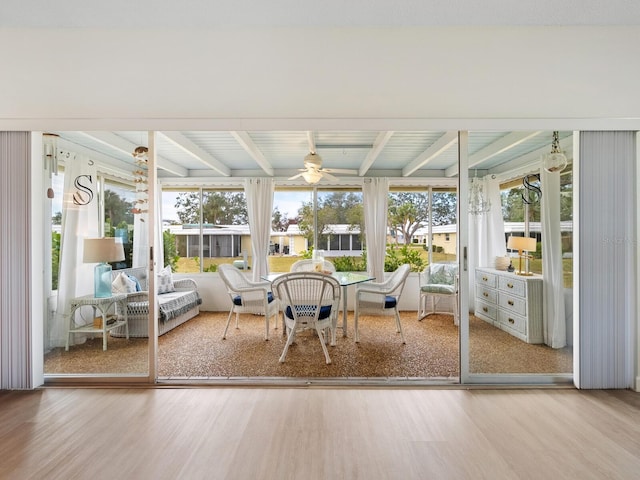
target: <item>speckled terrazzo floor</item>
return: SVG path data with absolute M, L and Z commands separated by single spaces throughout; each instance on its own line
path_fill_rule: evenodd
M 281 328 L 274 330 L 272 325 L 269 342 L 263 340 L 264 324 L 263 316 L 241 315 L 239 330 L 230 326 L 226 341 L 221 339 L 227 316 L 225 312 L 203 312 L 198 316 L 159 338 L 158 373 L 160 377 L 304 377 L 341 378 L 349 377 L 452 378 L 458 377 L 458 328 L 454 326 L 450 315 L 432 315 L 418 323 L 415 312 L 400 312 L 407 344 L 402 344 L 391 317 L 364 316 L 360 321 L 360 344 L 354 343 L 352 314 L 349 315 L 348 337 L 344 338 L 339 328 L 336 347 L 328 347 L 332 363 L 326 366 L 319 341 L 313 332 L 300 333 L 282 365 L 278 360 L 285 343 Z M 543 345 L 530 345 L 472 316 L 470 322 L 470 372 L 489 373 L 570 373 L 572 368 L 572 351 L 571 347 L 555 350 Z M 58 347 L 45 355 L 45 374 L 92 373 L 147 373 L 147 340 L 108 338 L 108 351 L 102 351 L 102 338 L 92 338 L 82 345 L 72 346 L 69 353 Z

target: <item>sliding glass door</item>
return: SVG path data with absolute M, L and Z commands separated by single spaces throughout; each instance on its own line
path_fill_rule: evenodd
M 47 301 L 44 321 L 44 374 L 49 379 L 73 378 L 119 377 L 132 376 L 146 378 L 149 372 L 148 328 L 149 282 L 147 255 L 149 250 L 148 179 L 147 161 L 129 157 L 116 168 L 101 156 L 59 140 L 57 135 L 45 134 L 43 149 L 48 159 L 43 174 L 49 177 L 49 191 L 43 207 L 46 213 L 48 237 L 45 242 L 50 255 L 45 268 Z
M 571 146 L 571 132 L 561 132 L 556 136 L 551 132 L 512 132 L 501 138 L 506 132 L 468 132 L 468 149 L 460 160 L 466 161 L 465 178 L 467 199 L 462 210 L 468 229 L 467 259 L 468 279 L 461 287 L 468 289 L 464 314 L 468 336 L 468 349 L 463 357 L 466 361 L 467 379 L 472 382 L 551 382 L 564 379 L 571 381 L 573 362 L 572 333 L 573 264 L 572 233 L 573 156 L 570 148 L 563 150 L 568 160 L 565 166 L 544 168 L 544 157 L 551 151 L 553 139 Z M 479 150 L 475 145 L 487 143 L 486 136 L 496 136 L 494 143 L 513 150 L 518 150 L 518 138 L 539 138 L 539 148 L 515 155 L 506 163 L 504 151 Z

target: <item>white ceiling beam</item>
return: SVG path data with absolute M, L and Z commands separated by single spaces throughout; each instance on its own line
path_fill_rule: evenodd
M 246 131 L 231 131 L 231 133 L 238 142 L 247 152 L 269 176 L 274 176 L 274 171 L 272 166 L 265 157 Z
M 533 132 L 512 132 L 508 134 L 469 156 L 468 168 L 472 168 L 497 155 L 509 150 L 534 137 L 542 133 L 542 131 L 535 131 Z M 451 177 L 459 174 L 457 163 L 446 169 L 445 175 Z
M 133 158 L 132 153 L 137 146 L 139 146 L 111 132 L 80 132 L 85 136 L 90 138 L 117 151 L 125 154 Z M 187 169 L 172 162 L 163 157 L 157 156 L 157 166 L 162 169 L 177 176 L 184 177 L 189 175 L 188 169 Z
M 210 168 L 223 176 L 231 176 L 231 172 L 230 168 L 201 148 L 181 133 L 176 131 L 163 131 L 158 133 L 186 153 L 202 163 L 204 165 Z
M 358 176 L 364 176 L 365 174 L 370 168 L 393 135 L 395 133 L 392 131 L 383 131 L 378 134 L 374 142 L 373 147 L 368 153 L 361 165 L 358 172 Z
M 455 143 L 457 142 L 458 135 L 458 131 L 447 131 L 428 148 L 419 155 L 406 166 L 402 169 L 402 174 L 404 177 L 408 176 L 429 163 L 442 153 L 451 147 Z

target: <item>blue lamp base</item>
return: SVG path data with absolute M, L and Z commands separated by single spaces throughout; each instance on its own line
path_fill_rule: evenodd
M 95 266 L 94 273 L 94 296 L 97 298 L 107 298 L 112 296 L 112 281 L 111 279 L 112 269 L 111 265 L 104 263 L 100 263 Z

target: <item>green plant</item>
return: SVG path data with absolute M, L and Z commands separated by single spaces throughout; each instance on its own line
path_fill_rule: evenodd
M 385 263 L 385 272 L 393 272 L 400 266 L 404 264 L 409 264 L 411 268 L 411 271 L 417 272 L 422 271 L 426 265 L 426 261 L 422 256 L 419 249 L 404 245 L 399 248 L 395 245 L 388 245 L 386 250 Z
M 170 266 L 172 271 L 176 271 L 178 261 L 180 257 L 179 256 L 177 250 L 176 240 L 176 236 L 167 230 L 163 232 L 163 242 L 164 264 L 165 268 L 168 264 Z
M 208 266 L 204 268 L 203 267 L 203 272 L 217 272 L 218 268 L 218 265 L 214 263 L 213 263 Z
M 361 260 L 359 260 L 355 257 L 351 257 L 343 256 L 341 257 L 335 257 L 331 259 L 337 271 L 342 272 L 347 272 L 364 271 L 366 268 L 366 264 Z
M 313 253 L 314 247 L 312 246 L 307 250 L 306 250 L 299 252 L 300 257 L 303 259 L 310 259 L 313 257 Z
M 60 255 L 60 242 L 61 234 L 54 231 L 52 234 L 52 290 L 57 290 L 58 286 L 59 265 Z

